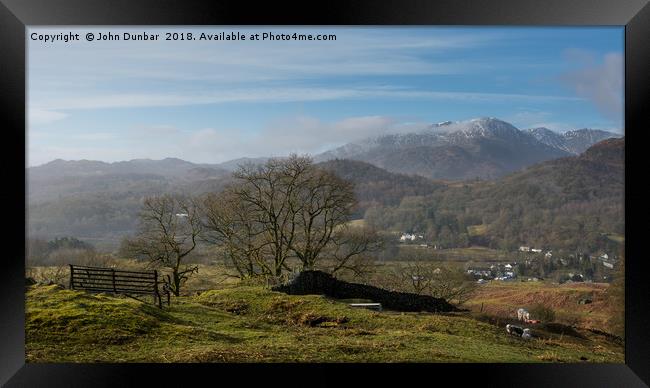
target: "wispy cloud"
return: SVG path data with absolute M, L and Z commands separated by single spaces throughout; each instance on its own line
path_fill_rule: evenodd
M 477 102 L 530 101 L 580 101 L 581 97 L 500 93 L 468 92 L 438 91 L 425 91 L 402 88 L 315 88 L 309 87 L 299 88 L 270 88 L 224 89 L 213 92 L 184 92 L 170 91 L 166 93 L 141 93 L 107 94 L 97 93 L 91 96 L 62 98 L 36 102 L 27 108 L 42 112 L 48 112 L 54 115 L 58 114 L 57 110 L 69 110 L 156 107 L 233 103 L 288 102 L 321 101 L 333 100 L 387 98 L 425 100 L 447 100 Z
M 578 69 L 563 74 L 560 79 L 568 86 L 576 91 L 576 95 L 589 99 L 605 117 L 622 123 L 623 111 L 623 82 L 624 76 L 623 55 L 619 53 L 607 53 L 600 62 L 595 61 L 594 56 L 588 52 L 572 50 L 567 54 L 569 59 L 576 61 L 582 66 Z
M 373 136 L 389 133 L 407 132 L 424 128 L 428 123 L 406 122 L 391 117 L 379 116 L 367 116 L 351 117 L 331 122 L 326 122 L 312 116 L 297 116 L 275 120 L 258 132 L 245 134 L 236 129 L 226 129 L 206 128 L 193 132 L 184 142 L 188 155 L 205 162 L 224 161 L 244 156 L 252 157 L 285 155 L 292 152 L 316 154 L 336 146 Z

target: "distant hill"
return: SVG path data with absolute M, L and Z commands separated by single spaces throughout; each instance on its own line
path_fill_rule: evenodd
M 331 172 L 344 179 L 354 183 L 356 197 L 359 202 L 356 211 L 355 217 L 362 217 L 368 208 L 374 206 L 394 206 L 399 204 L 405 196 L 419 196 L 429 194 L 435 190 L 446 187 L 444 183 L 431 180 L 420 176 L 392 173 L 368 163 L 351 160 L 336 159 L 317 164 L 317 166 Z
M 537 128 L 529 129 L 528 132 L 541 142 L 552 147 L 563 150 L 569 153 L 577 155 L 585 151 L 591 146 L 603 140 L 610 138 L 620 138 L 621 135 L 611 132 L 593 129 L 582 129 L 570 131 L 561 134 L 550 130 L 546 128 Z
M 138 159 L 129 161 L 110 163 L 84 160 L 78 161 L 65 161 L 59 159 L 43 165 L 27 169 L 27 189 L 29 205 L 27 217 L 30 236 L 45 238 L 72 236 L 94 241 L 117 243 L 121 237 L 134 231 L 137 226 L 137 215 L 144 197 L 166 193 L 188 193 L 193 194 L 220 190 L 230 180 L 230 172 L 215 166 L 197 164 L 174 158 L 160 160 Z
M 73 196 L 92 193 L 130 192 L 146 195 L 175 187 L 175 191 L 180 191 L 191 182 L 203 180 L 219 180 L 229 177 L 230 172 L 214 165 L 196 164 L 175 158 L 167 158 L 162 160 L 140 159 L 110 163 L 89 160 L 69 161 L 58 159 L 46 164 L 27 169 L 28 193 L 31 202 L 40 202 L 58 198 L 62 196 Z
M 430 240 L 439 242 L 446 246 L 463 246 L 474 243 L 512 250 L 519 245 L 533 245 L 550 249 L 574 249 L 588 252 L 595 249 L 613 249 L 616 244 L 605 236 L 612 234 L 624 235 L 624 138 L 605 140 L 591 147 L 581 155 L 557 159 L 537 164 L 497 180 L 459 187 L 451 185 L 443 190 L 436 190 L 430 195 L 413 198 L 393 208 L 370 209 L 367 213 L 367 222 L 379 228 L 426 231 Z M 482 236 L 470 236 L 468 227 L 481 225 Z
M 267 162 L 271 157 L 260 157 L 256 158 L 242 157 L 244 158 L 239 158 L 224 162 L 217 165 L 220 168 L 229 171 L 234 171 L 240 167 L 238 166 L 249 164 L 263 164 Z
M 567 156 L 569 152 L 543 143 L 527 132 L 521 131 L 508 123 L 494 118 L 481 118 L 459 122 L 446 122 L 433 125 L 417 133 L 391 134 L 365 140 L 343 146 L 316 156 L 316 160 L 323 161 L 337 158 L 358 160 L 368 162 L 392 172 L 415 174 L 434 179 L 450 179 L 454 180 L 480 178 L 494 179 L 527 166 L 542 161 Z

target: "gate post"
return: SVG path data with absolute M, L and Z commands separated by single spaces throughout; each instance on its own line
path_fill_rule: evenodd
M 74 289 L 73 282 L 73 265 L 71 264 L 69 264 L 70 270 L 70 278 L 69 289 Z

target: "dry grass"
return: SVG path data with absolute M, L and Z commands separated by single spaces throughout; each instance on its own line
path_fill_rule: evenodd
M 485 285 L 480 286 L 473 297 L 464 306 L 474 311 L 480 311 L 482 306 L 483 313 L 504 317 L 516 317 L 516 309 L 521 308 L 530 308 L 538 303 L 554 310 L 556 314 L 556 321 L 561 323 L 605 331 L 609 331 L 608 320 L 613 312 L 606 295 L 608 284 L 598 283 L 589 283 L 555 284 L 544 282 L 501 282 L 493 281 Z M 588 298 L 593 301 L 589 304 L 577 304 L 581 298 Z

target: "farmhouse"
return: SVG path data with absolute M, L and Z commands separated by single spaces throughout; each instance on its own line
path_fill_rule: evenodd
M 419 235 L 407 233 L 404 233 L 400 238 L 400 242 L 413 241 L 414 241 L 417 239 L 423 239 L 423 235 Z
M 519 249 L 519 251 L 525 252 L 529 252 L 530 251 L 530 247 L 522 246 L 520 246 Z
M 531 249 L 531 251 L 537 253 L 541 253 L 542 251 L 542 249 L 538 249 L 535 248 Z

